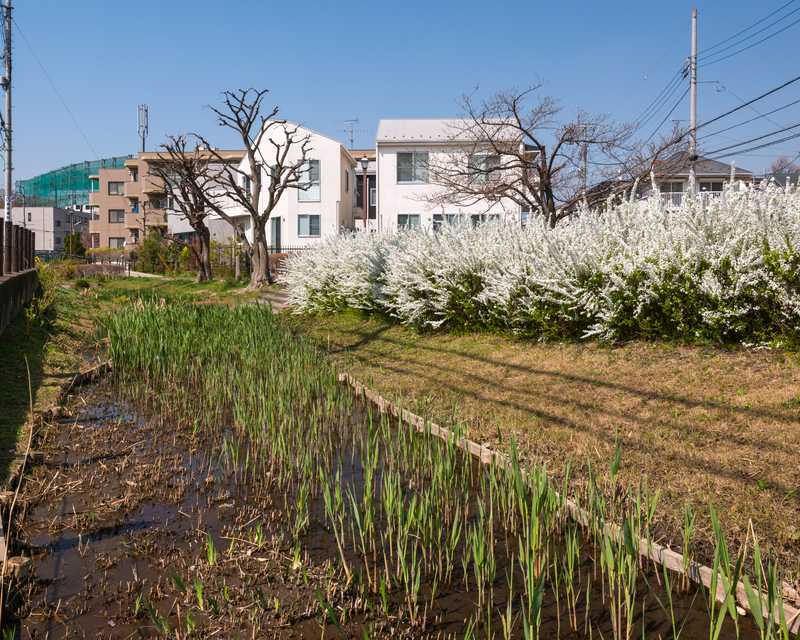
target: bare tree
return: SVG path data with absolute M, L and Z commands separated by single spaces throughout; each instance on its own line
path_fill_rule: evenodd
M 266 225 L 277 205 L 287 190 L 308 188 L 305 177 L 311 137 L 298 126 L 278 118 L 279 108 L 275 106 L 262 114 L 263 102 L 268 90 L 250 88 L 224 92 L 222 107 L 211 107 L 219 125 L 234 132 L 244 145 L 245 159 L 239 166 L 222 162 L 216 177 L 217 189 L 207 194 L 206 204 L 217 214 L 231 224 L 239 241 L 244 245 L 251 262 L 250 288 L 257 288 L 272 282 Z M 234 214 L 237 209 L 246 213 L 250 220 L 252 229 L 252 240 L 248 239 L 242 220 Z M 211 156 L 221 160 L 221 155 L 202 137 L 198 136 L 209 150 Z
M 181 135 L 168 137 L 167 142 L 161 145 L 163 152 L 158 154 L 158 160 L 149 163 L 149 172 L 163 182 L 166 193 L 172 198 L 173 206 L 188 223 L 196 234 L 196 242 L 185 242 L 169 235 L 165 239 L 188 247 L 194 256 L 198 265 L 197 282 L 209 281 L 212 277 L 210 241 L 210 232 L 205 220 L 211 212 L 208 201 L 217 185 L 217 176 L 220 170 L 216 165 L 217 160 L 199 144 L 195 145 L 193 150 L 187 150 L 187 136 Z
M 795 174 L 800 173 L 800 166 L 791 159 L 785 156 L 780 156 L 774 160 L 770 166 L 770 173 L 775 174 Z
M 452 125 L 452 139 L 459 151 L 438 155 L 428 163 L 429 181 L 442 188 L 426 199 L 436 204 L 467 206 L 482 202 L 489 206 L 504 200 L 515 203 L 525 210 L 540 213 L 551 226 L 570 214 L 576 204 L 586 199 L 588 184 L 606 183 L 612 188 L 631 183 L 650 173 L 658 157 L 676 148 L 683 136 L 673 136 L 654 145 L 636 144 L 634 125 L 616 124 L 603 115 L 594 116 L 581 111 L 565 122 L 558 121 L 562 110 L 554 98 L 537 95 L 538 85 L 523 91 L 500 92 L 485 101 L 476 101 L 469 94 L 462 98 L 464 117 Z

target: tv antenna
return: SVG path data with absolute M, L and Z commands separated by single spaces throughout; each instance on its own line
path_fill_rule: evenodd
M 352 150 L 354 147 L 354 135 L 356 130 L 355 125 L 359 123 L 358 117 L 352 119 L 348 119 L 344 121 L 345 125 L 345 129 L 342 129 L 347 136 L 349 147 Z
M 149 107 L 145 104 L 140 104 L 138 107 L 138 134 L 141 140 L 141 152 L 145 152 L 146 140 L 149 130 Z

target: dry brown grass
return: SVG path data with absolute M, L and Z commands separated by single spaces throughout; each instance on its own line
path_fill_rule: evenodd
M 743 541 L 750 518 L 762 544 L 779 554 L 784 568 L 797 577 L 800 573 L 800 359 L 796 354 L 637 342 L 613 347 L 594 344 L 539 344 L 490 335 L 421 335 L 385 321 L 349 314 L 291 319 L 295 326 L 327 348 L 347 371 L 387 395 L 443 424 L 465 421 L 472 439 L 503 449 L 515 438 L 525 459 L 544 461 L 555 475 L 560 476 L 569 460 L 576 472 L 590 461 L 601 474 L 608 470 L 618 440 L 622 448 L 622 478 L 630 487 L 642 482 L 662 493 L 659 506 L 665 539 L 677 544 L 684 505 L 690 502 L 699 514 L 699 536 L 709 540 L 708 505 L 713 503 L 733 541 Z

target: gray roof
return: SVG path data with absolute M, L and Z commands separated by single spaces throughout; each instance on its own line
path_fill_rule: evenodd
M 380 120 L 376 137 L 377 143 L 421 143 L 473 142 L 480 137 L 474 132 L 476 128 L 473 120 L 455 118 L 437 119 L 421 119 L 384 119 Z M 500 131 L 509 141 L 519 137 L 518 132 L 511 127 L 503 127 L 503 120 L 498 120 L 486 126 L 496 128 L 493 134 Z
M 657 164 L 656 175 L 674 177 L 689 177 L 689 156 L 685 153 L 679 153 Z M 700 177 L 716 177 L 729 178 L 732 165 L 699 156 L 695 163 L 695 176 Z M 739 178 L 753 178 L 753 172 L 743 168 L 735 167 L 735 176 Z

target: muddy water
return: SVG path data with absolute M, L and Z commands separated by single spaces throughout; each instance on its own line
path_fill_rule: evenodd
M 284 496 L 240 482 L 222 466 L 219 444 L 162 423 L 158 418 L 142 419 L 104 383 L 87 389 L 70 404 L 71 416 L 51 426 L 44 443 L 45 463 L 35 468 L 25 486 L 25 511 L 21 536 L 34 560 L 36 581 L 30 584 L 22 626 L 22 638 L 129 638 L 133 637 L 258 638 L 379 638 L 463 637 L 466 620 L 476 612 L 476 594 L 465 589 L 461 568 L 456 568 L 451 585 L 438 588 L 424 631 L 396 614 L 404 602 L 399 588 L 387 593 L 388 616 L 365 602 L 357 588 L 344 591 L 336 544 L 323 525 L 324 510 L 320 499 L 311 500 L 311 526 L 302 539 L 303 553 L 298 557 L 288 543 Z M 572 631 L 566 619 L 564 598 L 557 600 L 549 588 L 544 595 L 542 637 L 582 638 L 592 636 L 614 637 L 598 573 L 588 605 L 582 596 L 577 606 L 578 632 Z M 653 574 L 640 582 L 635 637 L 671 638 L 671 625 L 656 596 L 664 600 Z M 517 586 L 522 578 L 503 550 L 502 534 L 498 531 L 497 577 L 491 594 L 496 614 L 479 629 L 475 637 L 503 637 L 500 616 L 506 612 L 509 597 L 505 576 L 512 572 Z M 708 638 L 708 618 L 703 594 L 675 595 L 675 612 L 686 623 L 681 638 Z M 357 456 L 344 455 L 352 461 L 342 481 L 360 489 L 362 480 Z M 750 621 L 740 621 L 740 637 L 756 637 Z M 511 603 L 517 630 L 512 637 L 520 637 L 518 596 Z M 586 576 L 593 574 L 589 556 L 582 558 Z M 721 637 L 736 637 L 730 620 Z M 347 553 L 353 567 L 360 561 L 356 553 Z M 432 584 L 422 585 L 423 597 L 431 593 Z

